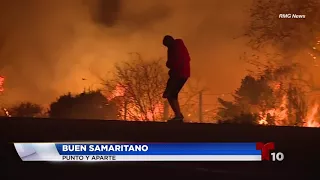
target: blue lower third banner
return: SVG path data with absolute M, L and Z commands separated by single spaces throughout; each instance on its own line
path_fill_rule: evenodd
M 95 143 L 69 143 L 14 143 L 14 145 L 18 154 L 23 161 L 261 161 L 261 150 L 256 150 L 256 143 L 118 143 L 111 142 Z

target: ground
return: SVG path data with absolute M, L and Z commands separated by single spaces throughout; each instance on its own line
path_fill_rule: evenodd
M 308 179 L 307 177 L 315 173 L 316 164 L 319 160 L 318 149 L 319 151 L 320 128 L 276 127 L 237 125 L 185 124 L 178 124 L 135 122 L 109 121 L 99 120 L 75 120 L 2 118 L 0 126 L 5 138 L 6 143 L 1 153 L 6 155 L 8 163 L 10 179 L 18 179 L 23 177 L 53 179 L 92 179 L 96 177 L 110 177 L 115 174 L 120 180 L 129 174 L 130 177 L 147 178 L 162 177 L 160 178 L 175 177 L 183 178 L 188 177 L 200 178 L 214 177 L 217 179 L 251 178 L 268 179 L 273 178 L 280 179 Z M 284 162 L 207 162 L 165 163 L 161 162 L 157 163 L 122 163 L 118 162 L 94 163 L 87 164 L 81 163 L 43 163 L 33 162 L 25 163 L 20 161 L 11 142 L 52 142 L 54 141 L 115 141 L 138 142 L 275 142 L 277 151 L 282 151 L 285 155 Z

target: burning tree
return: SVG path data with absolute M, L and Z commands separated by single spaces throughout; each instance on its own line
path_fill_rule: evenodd
M 162 94 L 165 88 L 168 77 L 167 69 L 165 67 L 165 62 L 160 58 L 158 59 L 144 60 L 140 54 L 135 53 L 127 60 L 116 64 L 115 69 L 111 78 L 101 79 L 106 88 L 106 95 L 109 100 L 115 101 L 120 109 L 121 119 L 127 120 L 150 121 L 158 121 L 168 118 L 167 115 L 169 116 L 174 115 L 168 105 L 166 114 L 164 110 L 166 109 L 165 103 L 167 100 L 162 98 Z M 195 122 L 194 120 L 198 119 L 199 96 L 199 92 L 205 92 L 207 89 L 199 77 L 194 76 L 189 79 L 179 95 L 179 102 L 181 107 L 181 111 L 186 115 L 186 121 Z M 211 111 L 206 111 L 208 118 L 213 116 Z
M 161 120 L 163 115 L 163 105 L 164 99 L 162 98 L 162 94 L 166 84 L 167 76 L 166 72 L 163 65 L 164 63 L 161 59 L 148 61 L 144 60 L 139 54 L 134 54 L 131 59 L 122 62 L 116 65 L 112 78 L 102 81 L 106 88 L 109 99 L 114 99 L 117 103 L 121 111 L 122 119 L 129 120 L 135 120 L 152 121 Z
M 218 101 L 222 106 L 219 110 L 217 114 L 218 116 L 218 120 L 231 120 L 238 117 L 245 115 L 250 115 L 255 116 L 259 114 L 262 109 L 266 109 L 273 108 L 275 104 L 276 99 L 272 95 L 273 92 L 269 85 L 267 80 L 263 77 L 256 78 L 252 76 L 248 75 L 243 79 L 240 87 L 235 91 L 234 95 L 234 102 L 229 102 L 222 99 L 218 97 Z M 250 119 L 254 122 L 248 122 L 251 123 L 257 123 L 258 119 Z
M 312 85 L 313 90 L 319 89 L 313 81 L 312 77 L 313 73 L 310 71 L 314 69 L 316 73 L 320 70 L 316 69 L 319 65 L 317 61 L 317 57 L 320 53 L 319 47 L 320 45 L 320 12 L 318 11 L 320 8 L 320 1 L 316 0 L 278 0 L 278 1 L 262 0 L 258 1 L 254 1 L 249 11 L 250 16 L 250 20 L 245 29 L 245 35 L 249 40 L 249 44 L 251 48 L 258 51 L 268 49 L 270 47 L 277 52 L 272 59 L 273 63 L 277 61 L 279 62 L 278 67 L 282 66 L 284 62 L 286 66 L 292 64 L 295 66 L 297 64 L 293 61 L 300 62 L 304 65 L 304 76 L 309 76 L 309 85 Z M 280 19 L 278 14 L 287 14 L 285 13 L 294 14 L 299 14 L 306 15 L 306 19 Z M 311 56 L 313 61 L 306 61 L 303 55 Z M 300 58 L 296 58 L 298 54 Z M 270 61 L 270 54 L 268 54 L 269 58 Z
M 251 114 L 252 116 L 253 123 L 269 125 L 281 125 L 304 126 L 318 127 L 319 125 L 316 118 L 318 105 L 310 102 L 307 96 L 311 89 L 307 82 L 300 77 L 302 72 L 299 65 L 291 65 L 275 67 L 268 65 L 264 70 L 253 75 L 248 75 L 243 79 L 240 87 L 234 92 L 234 102 L 229 102 L 222 99 L 218 99 L 222 107 L 220 109 L 218 116 L 221 119 L 232 119 L 240 116 L 244 114 Z M 309 110 L 308 106 L 310 104 L 315 106 Z
M 318 89 L 313 81 L 310 67 L 304 58 L 303 61 L 304 67 L 294 62 L 297 55 L 305 53 L 310 55 L 313 61 L 310 63 L 314 66 L 318 66 L 316 59 L 319 54 L 318 45 L 320 45 L 319 32 L 320 34 L 320 14 L 318 10 L 320 7 L 320 2 L 316 0 L 281 0 L 277 1 L 263 0 L 253 2 L 251 9 L 249 11 L 250 17 L 250 21 L 246 29 L 245 36 L 249 38 L 249 46 L 258 51 L 272 47 L 273 50 L 281 53 L 273 57 L 267 66 L 258 61 L 259 56 L 252 62 L 257 68 L 261 76 L 263 76 L 268 79 L 270 86 L 273 90 L 273 96 L 281 100 L 279 108 L 271 109 L 264 113 L 260 113 L 260 123 L 268 124 L 267 119 L 269 119 L 271 114 L 278 114 L 282 116 L 274 123 L 277 125 L 290 125 L 313 126 L 320 126 L 316 118 L 319 117 L 317 99 L 307 96 L 312 92 Z M 279 19 L 279 14 L 298 14 L 305 15 L 306 19 Z

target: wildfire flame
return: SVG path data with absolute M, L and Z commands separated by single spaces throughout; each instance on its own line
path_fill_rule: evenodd
M 145 113 L 139 112 L 136 107 L 133 106 L 135 105 L 127 104 L 126 104 L 125 100 L 122 101 L 123 105 L 120 106 L 120 116 L 122 120 L 129 120 L 134 119 L 138 116 L 140 120 L 146 120 L 144 119 L 151 120 L 155 121 L 159 119 L 156 119 L 156 118 L 161 116 L 163 112 L 164 106 L 162 103 L 155 104 L 153 108 Z M 108 100 L 111 100 L 117 97 L 125 97 L 126 89 L 126 88 L 118 84 L 115 88 L 111 94 L 108 98 Z
M 273 117 L 275 125 L 279 126 L 287 124 L 289 115 L 288 104 L 288 99 L 287 95 L 283 95 L 279 106 L 275 108 L 269 109 L 263 112 L 261 110 L 259 113 L 259 118 L 258 123 L 262 125 L 268 125 L 268 116 Z M 131 120 L 138 116 L 140 120 L 151 120 L 156 121 L 155 117 L 156 118 L 162 115 L 165 106 L 161 103 L 156 104 L 153 108 L 145 113 L 140 113 L 134 105 L 130 104 L 125 104 L 125 102 L 121 102 L 124 104 L 120 108 L 120 115 L 122 120 Z M 315 103 L 309 111 L 308 109 L 307 115 L 304 119 L 303 127 L 320 127 L 320 123 L 316 121 L 319 116 L 319 104 Z M 111 100 L 117 97 L 124 97 L 126 89 L 123 86 L 117 85 L 114 90 L 108 98 L 110 100 Z M 280 89 L 281 83 L 277 83 L 273 85 L 275 91 Z M 187 115 L 190 116 L 190 114 Z
M 0 92 L 3 92 L 4 91 L 4 87 L 3 87 L 5 79 L 3 76 L 0 76 Z
M 125 87 L 124 87 L 119 84 L 117 84 L 115 88 L 111 94 L 112 95 L 108 96 L 107 100 L 108 98 L 109 101 L 116 97 L 123 97 L 125 94 Z
M 268 124 L 267 117 L 268 119 L 268 115 L 274 118 L 275 122 L 275 125 L 283 125 L 284 123 L 284 121 L 286 121 L 288 117 L 287 101 L 287 97 L 285 94 L 282 98 L 282 100 L 280 106 L 277 108 L 270 109 L 265 112 L 259 112 L 259 118 L 260 116 L 259 123 L 259 124 L 266 125 Z
M 319 108 L 319 104 L 315 104 L 312 108 L 310 112 L 308 114 L 306 118 L 306 122 L 304 124 L 305 127 L 320 127 L 320 123 L 316 121 L 316 116 L 318 113 Z
M 312 58 L 314 62 L 314 66 L 319 66 L 319 65 L 317 61 L 317 57 L 314 53 L 310 52 L 308 52 L 308 55 Z M 320 50 L 318 49 L 320 48 L 316 47 L 320 45 L 320 39 L 319 41 L 320 37 L 315 38 L 317 39 L 317 40 L 315 44 L 312 48 L 312 50 L 313 52 L 318 51 Z
M 287 95 L 284 95 L 281 100 L 279 107 L 267 110 L 264 112 L 260 111 L 259 114 L 259 118 L 258 123 L 262 125 L 268 125 L 268 120 L 267 122 L 268 114 L 275 120 L 275 125 L 282 126 L 280 125 L 285 125 L 288 121 L 288 112 L 289 114 Z M 303 120 L 304 124 L 302 125 L 305 127 L 320 127 L 320 123 L 316 121 L 319 116 L 319 103 L 315 103 L 310 110 L 309 108 L 307 114 L 307 115 Z M 280 88 L 280 84 L 275 84 L 274 86 L 274 90 L 279 90 Z
M 10 113 L 9 112 L 6 108 L 3 108 L 4 111 L 7 117 L 11 117 Z

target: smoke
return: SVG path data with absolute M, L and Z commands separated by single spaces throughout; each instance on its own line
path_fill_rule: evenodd
M 239 56 L 243 52 L 244 42 L 233 38 L 241 34 L 243 25 L 246 21 L 244 10 L 249 1 L 215 0 L 202 0 L 198 1 L 186 0 L 166 0 L 160 1 L 128 0 L 30 0 L 23 1 L 17 0 L 1 0 L 0 5 L 0 74 L 6 77 L 5 91 L 3 95 L 2 102 L 12 103 L 18 101 L 30 101 L 38 103 L 47 104 L 60 95 L 69 91 L 78 92 L 97 83 L 96 74 L 104 75 L 111 70 L 115 62 L 126 59 L 129 52 L 139 52 L 146 58 L 154 58 L 165 57 L 166 49 L 161 45 L 163 35 L 170 34 L 178 38 L 183 38 L 190 51 L 192 59 L 192 74 L 203 78 L 206 82 L 216 93 L 229 92 L 238 86 L 245 71 L 244 63 L 239 60 Z

